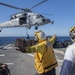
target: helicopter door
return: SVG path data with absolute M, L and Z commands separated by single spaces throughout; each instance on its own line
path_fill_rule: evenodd
M 19 18 L 20 22 L 20 26 L 21 25 L 28 23 L 25 21 L 27 21 L 26 17 L 21 17 L 23 18 Z

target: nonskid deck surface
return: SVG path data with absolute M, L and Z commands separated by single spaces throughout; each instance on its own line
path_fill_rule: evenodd
M 0 62 L 2 62 L 8 65 L 9 70 L 10 68 L 11 75 L 35 75 L 36 71 L 34 67 L 34 54 L 33 53 L 29 54 L 31 53 L 23 53 L 19 51 L 16 51 L 16 46 L 15 48 L 14 44 L 10 44 L 6 46 L 1 49 L 0 50 Z M 61 68 L 62 64 L 65 51 L 65 48 L 61 48 L 59 49 L 54 49 L 55 55 L 57 59 L 59 65 L 56 69 L 56 71 L 57 75 L 59 75 Z

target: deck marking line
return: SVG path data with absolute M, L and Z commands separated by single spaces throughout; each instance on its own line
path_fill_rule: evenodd
M 8 45 L 3 48 L 6 48 L 8 47 L 12 44 L 8 44 Z
M 0 54 L 0 56 L 6 56 L 4 54 Z
M 9 65 L 13 65 L 13 63 L 5 63 L 3 64 Z
M 55 48 L 54 51 L 55 53 L 59 53 L 64 55 L 64 52 L 62 51 L 57 51 Z
M 35 56 L 32 54 L 26 54 L 33 57 Z
M 63 62 L 63 60 L 56 60 L 59 62 Z

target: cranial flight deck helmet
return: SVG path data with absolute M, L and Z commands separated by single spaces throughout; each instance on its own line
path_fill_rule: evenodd
M 46 36 L 44 32 L 40 30 L 40 31 L 35 32 L 34 34 L 35 40 L 38 40 L 36 41 L 40 42 L 46 39 Z
M 75 37 L 75 26 L 72 26 L 70 29 L 69 34 L 72 40 L 73 39 L 74 41 Z

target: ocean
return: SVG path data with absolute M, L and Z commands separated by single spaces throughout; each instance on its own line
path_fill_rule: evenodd
M 70 37 L 68 36 L 57 36 L 57 41 L 61 41 L 62 42 L 66 40 L 70 40 L 71 41 Z
M 8 44 L 15 43 L 16 39 L 18 38 L 22 38 L 26 39 L 26 37 L 0 37 L 0 46 L 4 46 Z M 57 36 L 57 41 L 61 41 L 62 42 L 66 40 L 70 40 L 70 37 L 68 36 Z M 33 37 L 29 37 L 32 39 L 33 39 Z
M 8 44 L 12 44 L 15 43 L 16 39 L 19 38 L 21 39 L 22 38 L 26 39 L 27 38 L 22 36 L 22 37 L 17 36 L 19 37 L 0 37 L 0 46 L 4 46 Z M 29 37 L 32 39 L 34 37 Z

